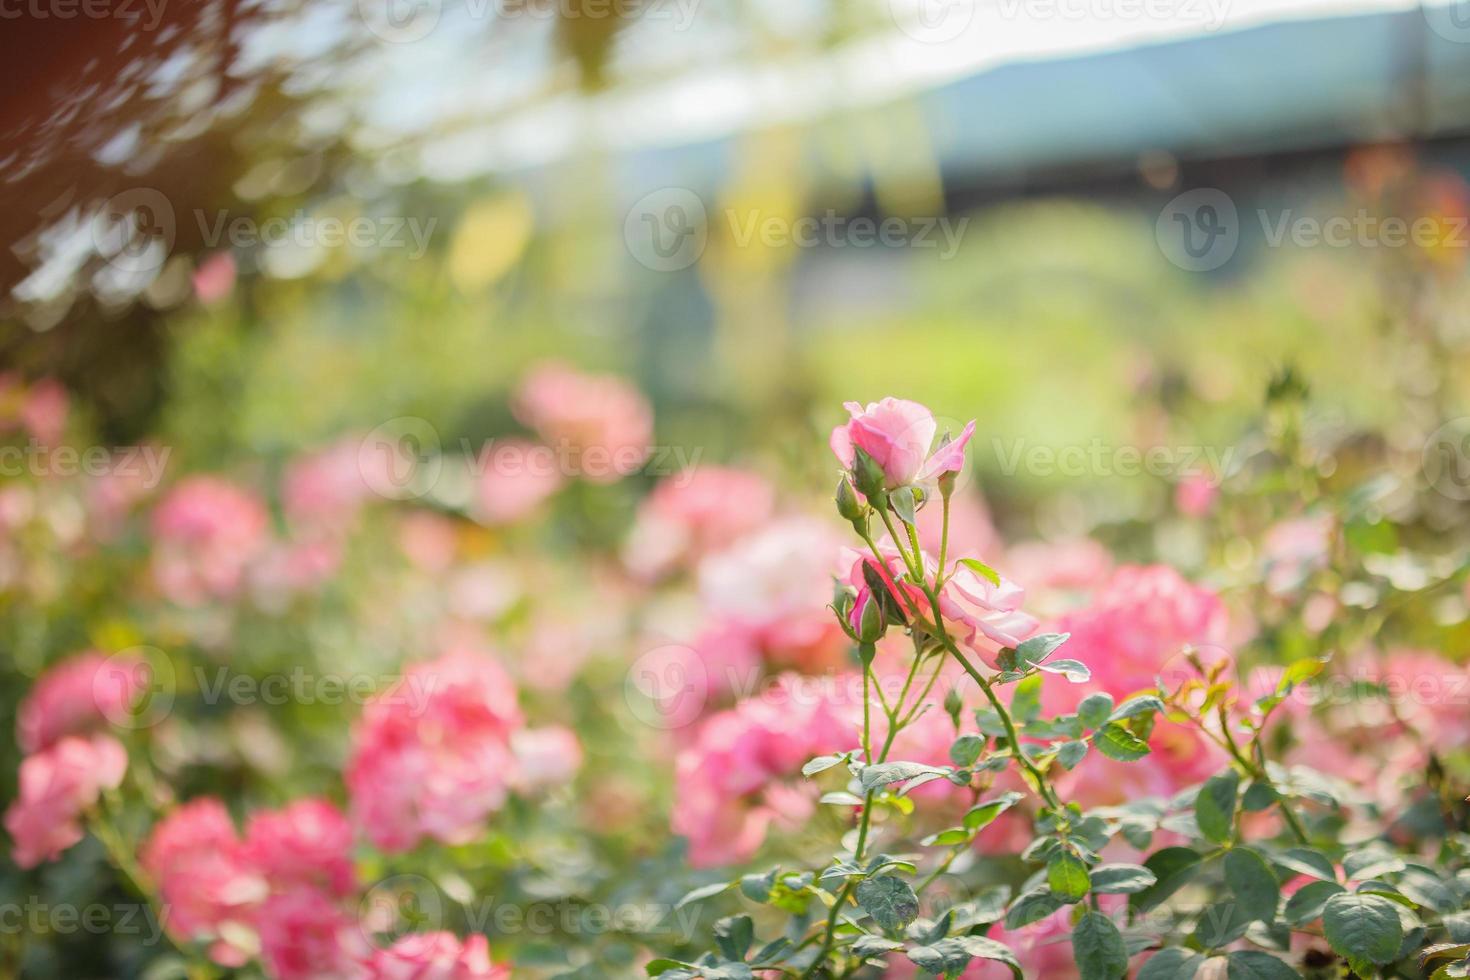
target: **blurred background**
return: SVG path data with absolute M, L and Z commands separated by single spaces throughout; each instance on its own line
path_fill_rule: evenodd
M 529 361 L 549 354 L 631 375 L 653 397 L 662 438 L 727 456 L 774 422 L 809 425 L 812 405 L 920 390 L 945 414 L 982 418 L 978 460 L 1001 500 L 1046 486 L 1045 467 L 1012 464 L 988 432 L 1050 445 L 1139 443 L 1140 401 L 1168 405 L 1202 439 L 1226 441 L 1279 367 L 1298 364 L 1343 424 L 1405 412 L 1421 423 L 1444 416 L 1470 330 L 1464 315 L 1470 65 L 1470 14 L 1456 7 L 1355 0 L 877 0 L 730 3 L 723 0 L 364 0 L 343 3 L 31 0 L 0 36 L 13 81 L 3 100 L 4 253 L 0 255 L 0 361 L 27 376 L 57 377 L 110 442 L 161 437 L 192 467 L 248 453 L 267 459 L 405 414 L 430 419 L 446 441 L 495 433 L 505 389 Z

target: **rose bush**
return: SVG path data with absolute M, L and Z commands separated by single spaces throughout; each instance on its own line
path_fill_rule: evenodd
M 1162 488 L 1207 557 L 1184 568 L 1109 535 L 1005 541 L 975 490 L 961 486 L 975 422 L 951 437 L 917 401 L 852 402 L 828 440 L 836 501 L 818 503 L 805 478 L 756 459 L 655 475 L 652 405 L 626 381 L 550 363 L 534 370 L 506 397 L 504 415 L 526 427 L 480 450 L 397 457 L 367 435 L 335 440 L 266 468 L 173 469 L 158 489 L 89 473 L 16 479 L 0 490 L 0 589 L 14 661 L 6 903 L 42 926 L 0 938 L 0 968 L 41 974 L 309 978 L 662 977 L 666 980 L 907 976 L 1128 977 L 1465 976 L 1470 969 L 1467 791 L 1470 684 L 1462 661 L 1466 562 L 1452 521 L 1438 553 L 1411 503 L 1430 489 L 1401 487 L 1392 519 L 1362 486 L 1322 487 L 1296 456 L 1305 392 L 1273 384 L 1252 463 L 1229 482 Z M 80 944 L 53 913 L 56 905 L 132 909 L 158 927 Z M 8 429 L 60 440 L 81 428 L 47 382 Z M 438 480 L 387 479 L 405 465 Z

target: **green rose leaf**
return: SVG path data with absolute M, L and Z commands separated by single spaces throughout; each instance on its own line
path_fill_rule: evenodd
M 1078 901 L 1086 895 L 1090 887 L 1087 865 L 1071 850 L 1059 850 L 1052 854 L 1047 863 L 1047 880 L 1052 892 L 1060 898 L 1068 902 Z
M 1157 880 L 1155 873 L 1146 867 L 1134 864 L 1117 863 L 1099 865 L 1090 872 L 1091 891 L 1103 894 L 1132 894 L 1140 892 L 1154 885 Z
M 1285 921 L 1294 926 L 1302 926 L 1322 916 L 1327 902 L 1333 895 L 1341 893 L 1345 890 L 1335 882 L 1325 881 L 1313 881 L 1303 886 L 1288 899 L 1284 912 Z
M 1136 761 L 1149 753 L 1148 744 L 1121 725 L 1111 722 L 1094 734 L 1094 743 L 1097 749 L 1109 758 L 1119 761 Z
M 1205 958 L 1197 953 L 1180 947 L 1167 947 L 1154 954 L 1145 962 L 1136 975 L 1136 980 L 1192 980 L 1201 965 L 1205 962 Z
M 1072 935 L 1074 958 L 1082 980 L 1117 980 L 1125 975 L 1129 957 L 1125 943 L 1116 925 L 1105 915 L 1090 910 L 1077 922 Z
M 919 909 L 917 897 L 908 883 L 896 877 L 886 875 L 866 879 L 859 884 L 855 892 L 859 906 L 874 918 L 885 931 L 895 931 L 901 929 L 917 918 Z
M 1196 819 L 1201 832 L 1207 839 L 1220 843 L 1230 840 L 1234 827 L 1234 816 L 1240 775 L 1232 768 L 1213 776 L 1203 785 L 1196 799 Z
M 743 961 L 754 939 L 753 921 L 746 914 L 719 919 L 714 925 L 713 930 L 716 941 L 726 958 L 735 961 Z
M 1236 847 L 1225 853 L 1224 864 L 1226 883 L 1249 917 L 1269 924 L 1275 920 L 1280 898 L 1280 883 L 1273 871 L 1261 855 L 1248 847 Z
M 1182 887 L 1197 871 L 1202 859 L 1199 853 L 1187 847 L 1168 847 L 1158 851 L 1148 857 L 1143 864 L 1157 877 L 1156 883 L 1131 897 L 1130 905 L 1139 912 L 1147 912 L 1166 900 Z
M 1322 915 L 1326 937 L 1333 950 L 1346 956 L 1359 958 L 1375 964 L 1387 964 L 1396 958 L 1403 939 L 1402 923 L 1394 903 L 1381 896 L 1345 893 L 1329 897 Z
M 1237 951 L 1227 954 L 1227 980 L 1300 980 L 1301 975 L 1286 963 L 1270 954 L 1259 951 Z
M 1090 729 L 1097 729 L 1105 725 L 1114 706 L 1114 700 L 1111 695 L 1104 692 L 1098 692 L 1089 695 L 1082 699 L 1077 708 L 1077 714 L 1084 725 Z

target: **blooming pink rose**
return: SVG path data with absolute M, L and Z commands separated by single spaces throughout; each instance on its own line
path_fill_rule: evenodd
M 561 487 L 564 481 L 561 464 L 552 449 L 526 440 L 506 439 L 492 443 L 477 461 L 480 471 L 478 482 L 478 514 L 486 523 L 494 525 L 511 525 L 523 520 L 535 512 L 541 504 Z
M 248 563 L 265 547 L 268 516 L 258 497 L 219 477 L 199 476 L 186 479 L 173 489 L 155 509 L 152 520 L 154 538 L 153 573 L 158 587 L 169 599 L 182 605 L 199 605 L 210 599 L 231 599 L 239 592 Z
M 518 773 L 510 738 L 523 724 L 513 681 L 495 661 L 476 653 L 458 651 L 410 667 L 399 682 L 367 704 L 353 734 L 353 748 L 345 773 L 354 819 L 376 846 L 388 851 L 407 851 L 426 835 L 451 844 L 466 843 L 482 831 L 485 819 L 502 805 Z
M 42 674 L 20 705 L 17 712 L 17 741 L 24 752 L 31 753 L 46 748 L 65 735 L 81 733 L 125 718 L 134 701 L 146 686 L 147 665 L 138 657 L 110 657 L 98 651 L 87 651 L 72 656 L 54 665 Z
M 171 935 L 185 942 L 210 943 L 210 957 L 223 966 L 240 966 L 249 959 L 249 950 L 232 944 L 229 938 L 237 930 L 250 930 L 257 908 L 270 892 L 265 876 L 251 865 L 228 812 L 218 798 L 204 797 L 183 804 L 161 820 L 143 846 L 141 856 L 142 867 L 156 883 L 162 903 L 170 910 L 166 925 Z
M 346 817 L 333 805 L 325 800 L 308 798 L 294 801 L 279 809 L 256 811 L 250 815 L 241 852 L 243 858 L 266 878 L 272 888 L 279 891 L 299 887 L 320 889 L 339 897 L 350 895 L 357 889 L 357 878 L 352 856 L 353 829 Z
M 829 677 L 824 683 L 787 674 L 780 676 L 768 690 L 710 718 L 700 728 L 693 743 L 676 758 L 677 795 L 671 818 L 672 829 L 689 839 L 689 861 L 700 868 L 747 860 L 759 847 L 770 825 L 798 826 L 815 812 L 814 788 L 800 776 L 800 767 L 813 755 L 852 748 L 856 741 L 848 706 Z
M 367 980 L 366 961 L 372 951 L 355 918 L 328 895 L 309 887 L 300 887 L 269 896 L 255 913 L 254 922 L 260 941 L 260 957 L 273 980 Z
M 4 823 L 14 842 L 13 859 L 22 869 L 59 858 L 61 853 L 81 840 L 83 832 L 78 819 L 86 809 L 96 804 L 102 790 L 119 787 L 126 770 L 127 758 L 124 748 L 114 737 L 96 734 L 88 738 L 67 736 L 21 761 L 18 797 L 6 811 Z
M 941 607 L 946 624 L 957 633 L 955 638 L 977 652 L 994 668 L 999 648 L 1016 646 L 1037 629 L 1037 620 L 1019 609 L 1025 597 L 1024 589 L 1001 576 L 998 584 L 961 564 L 945 582 L 940 593 Z
M 640 468 L 651 450 L 653 419 L 651 407 L 638 390 L 620 378 L 609 375 L 583 373 L 559 362 L 541 363 L 528 374 L 514 395 L 511 407 L 519 420 L 536 431 L 544 441 L 559 449 L 564 447 L 579 450 L 574 461 L 578 475 L 594 483 L 612 483 Z
M 937 478 L 944 473 L 963 469 L 965 447 L 974 433 L 974 420 L 968 423 L 959 437 L 930 453 L 938 426 L 928 408 L 915 402 L 888 397 L 864 407 L 856 402 L 844 403 L 852 418 L 845 425 L 834 428 L 829 445 L 845 468 L 851 469 L 855 461 L 855 449 L 861 449 L 871 457 L 883 471 L 886 485 L 889 489 Z
M 472 935 L 462 942 L 454 934 L 447 932 L 414 933 L 399 940 L 387 949 L 378 951 L 371 963 L 371 980 L 509 980 L 511 975 L 509 966 L 497 965 L 491 961 L 487 938 L 482 935 Z
M 770 482 L 758 474 L 733 468 L 702 467 L 662 480 L 640 505 L 636 521 L 623 551 L 625 565 L 641 578 L 654 578 L 736 542 L 740 537 L 764 525 L 774 510 L 775 492 Z

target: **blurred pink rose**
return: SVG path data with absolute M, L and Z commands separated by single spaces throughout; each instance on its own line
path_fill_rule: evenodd
M 698 868 L 743 862 L 756 852 L 772 823 L 794 828 L 809 818 L 817 807 L 813 785 L 801 779 L 800 767 L 814 755 L 852 748 L 858 740 L 849 716 L 850 709 L 833 685 L 809 682 L 790 674 L 779 677 L 768 690 L 706 720 L 691 746 L 681 751 L 676 759 L 677 793 L 671 819 L 672 830 L 689 839 L 689 861 Z
M 564 481 L 560 462 L 551 448 L 525 440 L 506 439 L 493 442 L 477 461 L 480 471 L 478 481 L 478 514 L 489 525 L 507 525 L 517 523 L 534 513 L 541 504 L 561 487 Z
M 462 942 L 453 934 L 446 931 L 408 935 L 387 949 L 378 951 L 371 963 L 371 980 L 510 980 L 511 972 L 508 966 L 497 966 L 491 960 L 487 938 L 482 935 L 472 935 Z
M 832 576 L 838 573 L 842 542 L 829 524 L 809 518 L 782 518 L 701 561 L 697 573 L 700 595 L 711 620 L 743 628 L 767 662 L 813 674 L 841 664 L 846 640 L 827 607 L 832 599 Z
M 286 468 L 281 481 L 282 505 L 288 520 L 294 527 L 339 532 L 349 529 L 354 523 L 363 505 L 373 497 L 371 487 L 361 468 L 360 439 L 349 438 L 292 460 Z
M 855 460 L 855 449 L 862 449 L 883 469 L 886 486 L 890 489 L 935 478 L 944 473 L 963 469 L 965 446 L 973 435 L 975 422 L 968 423 L 958 438 L 930 453 L 937 431 L 937 424 L 928 408 L 915 402 L 888 397 L 865 407 L 857 402 L 843 403 L 852 417 L 846 424 L 833 429 L 829 445 L 845 468 L 851 469 Z
M 237 272 L 236 264 L 232 254 L 226 251 L 221 251 L 206 257 L 193 272 L 192 282 L 195 293 L 199 300 L 207 305 L 215 304 L 228 297 L 234 289 Z
M 94 735 L 89 738 L 68 736 L 24 759 L 20 765 L 18 797 L 5 812 L 4 824 L 14 843 L 12 858 L 22 869 L 59 858 L 62 852 L 79 842 L 84 834 L 79 819 L 84 811 L 96 803 L 102 790 L 119 787 L 127 768 L 127 754 L 121 743 L 109 735 Z
M 273 542 L 257 558 L 249 569 L 251 591 L 258 605 L 267 611 L 281 611 L 295 598 L 316 592 L 336 574 L 342 563 L 342 544 L 331 538 L 307 539 Z
M 43 377 L 30 385 L 20 410 L 21 420 L 26 429 L 37 442 L 49 446 L 57 445 L 63 437 L 69 412 L 70 400 L 65 388 L 59 381 Z
M 298 887 L 318 888 L 338 897 L 351 895 L 358 888 L 353 859 L 353 829 L 346 817 L 334 805 L 322 799 L 306 798 L 294 801 L 279 809 L 254 811 L 249 817 L 241 853 L 243 858 L 265 877 L 275 891 Z
M 146 686 L 147 667 L 139 657 L 110 657 L 98 651 L 87 651 L 72 656 L 52 666 L 40 676 L 17 710 L 17 741 L 24 752 L 31 753 L 50 746 L 63 736 L 81 733 L 93 728 L 105 728 L 109 722 L 124 719 L 134 701 Z
M 1266 583 L 1271 592 L 1281 594 L 1293 591 L 1301 586 L 1312 573 L 1326 566 L 1333 525 L 1331 514 L 1318 514 L 1279 522 L 1268 531 L 1263 542 Z
M 1174 495 L 1175 505 L 1179 512 L 1189 517 L 1198 517 L 1208 513 L 1219 495 L 1219 484 L 1214 478 L 1204 475 L 1190 475 L 1176 484 Z
M 372 951 L 355 918 L 329 895 L 308 887 L 299 887 L 270 896 L 255 913 L 254 923 L 260 942 L 260 957 L 273 980 L 366 980 L 365 961 Z
M 413 510 L 403 516 L 398 528 L 398 539 L 400 547 L 411 563 L 423 571 L 437 573 L 445 571 L 453 563 L 457 547 L 457 533 L 455 523 L 448 518 L 428 510 Z
M 500 807 L 518 774 L 510 737 L 524 725 L 513 681 L 497 663 L 481 654 L 458 651 L 410 667 L 396 684 L 367 704 L 353 734 L 353 747 L 345 774 L 354 818 L 377 846 L 392 853 L 413 848 L 424 835 L 453 845 L 469 841 L 482 831 L 486 818 Z
M 249 929 L 257 906 L 270 894 L 267 879 L 249 863 L 229 813 L 218 799 L 207 797 L 184 803 L 159 822 L 142 848 L 141 865 L 156 884 L 161 901 L 170 912 L 166 925 L 170 933 L 181 941 L 209 943 L 211 958 L 222 965 L 238 966 L 247 961 L 251 952 L 230 942 L 233 931 Z
M 571 781 L 581 767 L 583 759 L 581 744 L 575 732 L 565 726 L 554 725 L 533 729 L 521 729 L 511 735 L 511 748 L 516 760 L 518 777 L 515 783 L 518 789 L 531 790 L 562 785 Z
M 648 402 L 637 389 L 622 379 L 612 375 L 583 373 L 559 362 L 546 362 L 534 368 L 522 382 L 511 401 L 516 417 L 559 451 L 566 449 L 576 450 L 576 458 L 566 460 L 577 475 L 596 483 L 612 483 L 638 470 L 652 450 L 653 414 Z
M 172 601 L 182 605 L 199 605 L 209 599 L 230 599 L 239 592 L 247 565 L 265 547 L 268 519 L 265 508 L 255 495 L 219 477 L 197 476 L 186 479 L 173 488 L 153 512 L 152 525 L 154 539 L 153 576 L 161 592 Z
M 702 467 L 662 480 L 642 503 L 623 553 L 625 565 L 641 578 L 655 578 L 732 544 L 743 535 L 756 530 L 769 519 L 775 507 L 775 490 L 766 478 L 749 471 L 720 467 Z

